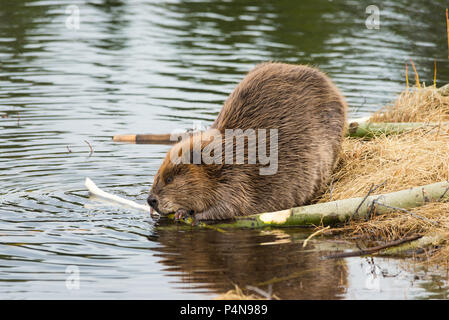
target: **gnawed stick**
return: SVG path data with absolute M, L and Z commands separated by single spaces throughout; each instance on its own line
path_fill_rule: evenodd
M 336 225 L 347 221 L 352 217 L 354 212 L 358 208 L 358 213 L 356 218 L 363 219 L 370 214 L 373 205 L 378 205 L 376 209 L 378 214 L 388 213 L 394 211 L 390 208 L 378 204 L 384 204 L 388 206 L 397 208 L 408 209 L 424 205 L 426 202 L 424 197 L 434 201 L 439 201 L 444 194 L 444 199 L 449 198 L 449 193 L 445 191 L 449 187 L 449 182 L 444 181 L 419 187 L 411 188 L 395 192 L 378 195 L 372 195 L 366 198 L 360 207 L 360 204 L 365 197 L 352 198 L 293 208 L 281 211 L 264 213 L 241 217 L 237 217 L 234 221 L 218 224 L 217 226 L 221 228 L 257 228 L 269 226 L 279 226 L 283 227 L 290 226 Z
M 349 125 L 345 136 L 363 138 L 372 138 L 377 136 L 398 134 L 418 129 L 427 128 L 437 128 L 442 125 L 447 125 L 448 123 L 426 123 L 422 122 L 408 123 L 373 123 L 367 122 L 365 118 L 358 120 L 352 120 Z M 165 144 L 169 145 L 175 143 L 180 140 L 172 140 L 170 134 L 127 134 L 123 135 L 116 135 L 112 138 L 114 142 L 121 142 L 141 144 Z
M 113 141 L 116 142 L 123 142 L 141 144 L 173 144 L 177 141 L 174 141 L 170 140 L 170 134 L 127 134 L 123 135 L 116 135 L 113 137 Z
M 111 202 L 117 204 L 152 213 L 151 208 L 147 205 L 142 205 L 130 200 L 125 199 L 118 196 L 106 192 L 97 187 L 93 181 L 86 176 L 85 185 L 91 195 Z

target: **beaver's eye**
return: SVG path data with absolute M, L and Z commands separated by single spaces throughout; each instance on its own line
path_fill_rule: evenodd
M 173 178 L 171 177 L 167 177 L 166 182 L 166 184 L 168 184 L 172 182 L 173 180 Z

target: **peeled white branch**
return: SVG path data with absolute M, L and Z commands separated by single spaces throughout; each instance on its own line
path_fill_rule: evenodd
M 147 205 L 142 205 L 130 200 L 125 199 L 118 196 L 106 192 L 97 187 L 93 181 L 90 178 L 86 177 L 85 184 L 86 188 L 87 188 L 91 195 L 111 202 L 117 204 L 148 212 L 150 212 L 150 207 Z

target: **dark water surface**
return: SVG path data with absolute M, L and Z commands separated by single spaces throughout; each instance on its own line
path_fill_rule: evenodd
M 342 245 L 331 241 L 311 242 L 306 251 L 301 247 L 308 230 L 278 230 L 221 232 L 175 228 L 168 222 L 156 222 L 143 213 L 91 202 L 84 187 L 84 177 L 89 177 L 105 190 L 141 202 L 145 199 L 155 173 L 169 147 L 157 145 L 131 145 L 112 143 L 111 136 L 118 133 L 170 132 L 175 129 L 191 127 L 195 120 L 209 126 L 217 115 L 224 100 L 249 69 L 259 62 L 270 60 L 317 65 L 329 74 L 347 97 L 353 116 L 365 116 L 392 100 L 405 86 L 404 64 L 412 58 L 416 64 L 422 81 L 433 84 L 434 58 L 438 65 L 438 85 L 449 82 L 449 74 L 443 1 L 377 1 L 381 11 L 379 31 L 365 28 L 365 9 L 372 1 L 285 1 L 138 1 L 55 1 L 0 0 L 0 173 L 0 298 L 211 298 L 232 288 L 233 284 L 257 286 L 265 290 L 272 284 L 274 293 L 282 298 L 396 298 L 445 298 L 448 291 L 446 270 L 427 271 L 413 266 L 410 261 L 352 258 L 341 261 L 321 260 L 322 253 L 313 249 Z M 80 30 L 74 30 L 66 27 L 67 5 L 77 5 L 80 11 Z M 73 288 L 70 276 L 72 270 L 79 271 L 80 288 Z M 85 139 L 94 147 L 92 155 Z

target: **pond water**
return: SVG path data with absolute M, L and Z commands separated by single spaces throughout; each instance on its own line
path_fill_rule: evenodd
M 351 116 L 365 116 L 392 100 L 405 86 L 405 63 L 413 58 L 422 81 L 433 84 L 434 60 L 437 64 L 437 86 L 449 82 L 449 74 L 443 1 L 379 1 L 380 29 L 367 29 L 365 8 L 373 1 L 280 0 L 266 1 L 145 1 L 141 0 L 65 1 L 0 0 L 0 298 L 87 298 L 210 299 L 234 287 L 257 286 L 265 291 L 271 283 L 274 294 L 285 299 L 315 298 L 344 299 L 364 298 L 377 299 L 445 298 L 449 290 L 447 270 L 425 270 L 406 260 L 353 258 L 341 260 L 322 260 L 322 250 L 337 245 L 344 249 L 355 245 L 327 240 L 313 241 L 304 250 L 301 242 L 311 231 L 298 229 L 266 230 L 243 230 L 224 233 L 173 226 L 169 221 L 155 221 L 144 213 L 91 202 L 84 187 L 84 177 L 89 177 L 105 190 L 143 203 L 168 146 L 119 144 L 111 141 L 112 135 L 122 133 L 166 133 L 176 129 L 192 127 L 193 123 L 211 124 L 227 96 L 250 69 L 259 62 L 270 60 L 316 65 L 329 74 L 345 95 L 351 107 Z M 66 20 L 77 8 L 79 12 L 79 30 Z

